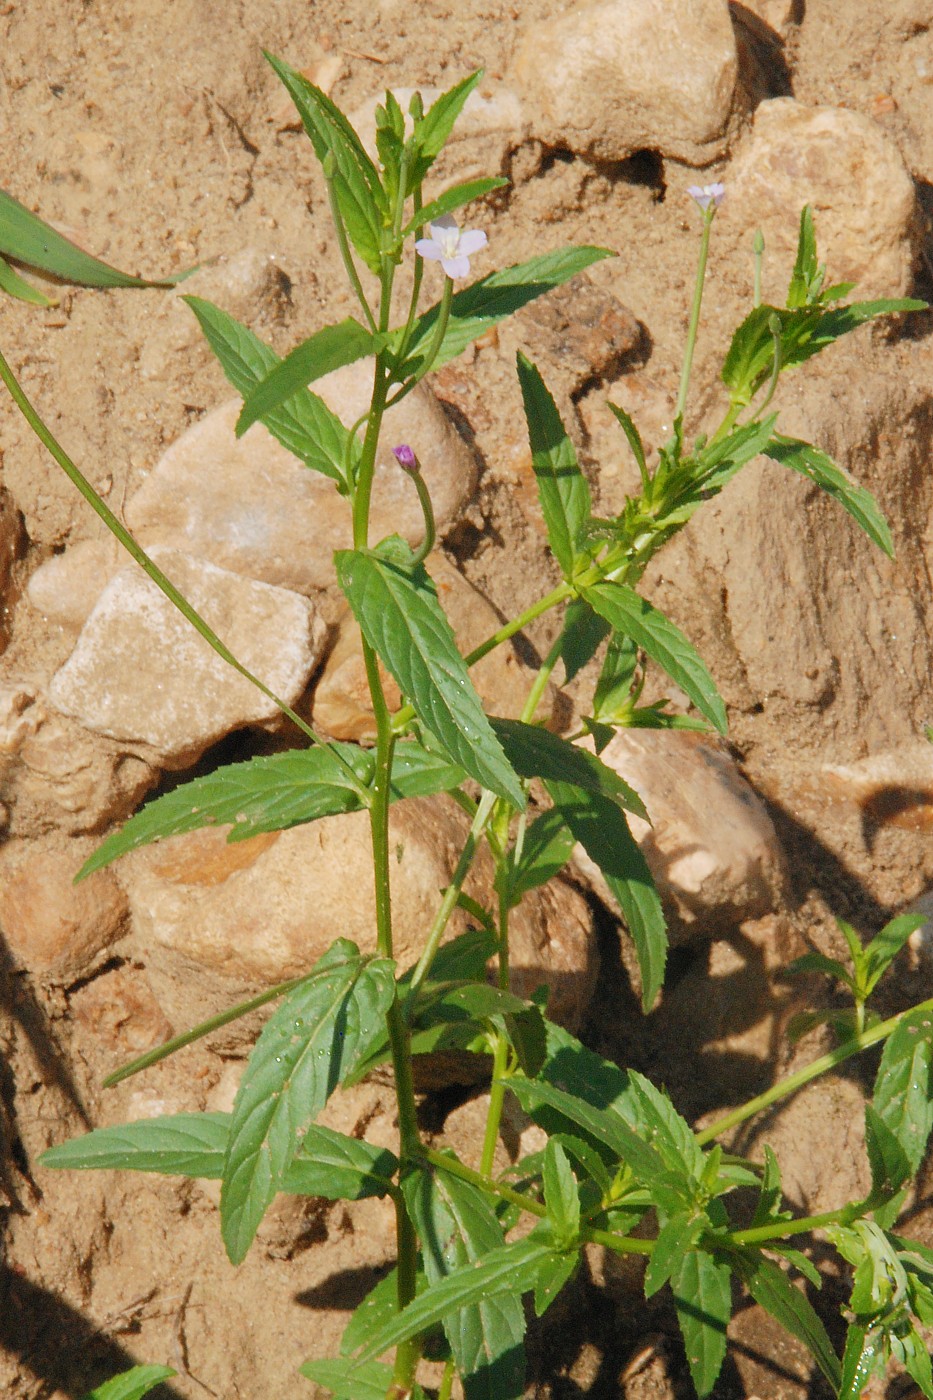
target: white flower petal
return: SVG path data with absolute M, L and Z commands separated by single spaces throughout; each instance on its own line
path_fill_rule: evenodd
M 420 239 L 416 241 L 415 247 L 420 256 L 428 260 L 439 261 L 444 257 L 444 251 L 438 243 L 432 239 Z
M 445 257 L 441 259 L 443 269 L 447 276 L 453 279 L 468 277 L 470 270 L 469 258 L 464 255 L 453 257 Z
M 468 257 L 473 255 L 485 247 L 488 241 L 486 232 L 482 230 L 466 230 L 460 236 L 458 247 L 459 253 Z

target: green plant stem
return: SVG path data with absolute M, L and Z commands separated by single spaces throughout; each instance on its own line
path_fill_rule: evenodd
M 510 1045 L 501 1029 L 497 1036 L 493 1060 L 492 1079 L 480 1164 L 480 1172 L 488 1177 L 493 1171 L 496 1144 L 498 1140 L 506 1086 L 505 1077 L 509 1061 Z M 499 989 L 509 991 L 509 903 L 501 888 L 498 900 L 498 950 L 497 971 Z
M 33 432 L 109 530 L 159 589 L 222 659 L 258 689 L 316 745 L 329 747 L 300 716 L 236 658 L 208 624 L 142 548 L 103 500 L 57 440 L 29 401 L 5 358 L 0 352 L 0 376 Z M 330 748 L 352 783 L 353 788 L 366 804 L 369 800 L 368 793 L 351 767 L 335 748 Z
M 704 212 L 704 219 L 693 300 L 688 328 L 681 378 L 674 416 L 675 422 L 683 417 L 686 404 L 695 346 L 699 324 L 707 263 L 711 228 L 716 209 L 712 201 Z
M 796 1092 L 810 1082 L 891 1035 L 906 1016 L 921 1011 L 933 1011 L 933 997 L 865 1031 L 860 1035 L 820 1057 L 809 1065 L 789 1075 L 766 1091 L 722 1117 L 697 1134 L 697 1143 L 702 1146 L 785 1098 Z
M 395 1197 L 398 1254 L 397 1279 L 398 1308 L 401 1312 L 416 1297 L 417 1277 L 417 1238 L 400 1192 Z M 402 1397 L 410 1396 L 410 1391 L 421 1352 L 421 1338 L 413 1337 L 399 1344 L 396 1351 L 393 1372 L 393 1384 L 386 1395 Z
M 560 631 L 535 677 L 519 719 L 525 723 L 532 723 L 537 709 L 557 662 L 560 658 L 564 632 Z
M 781 1240 L 836 1224 L 847 1225 L 864 1216 L 872 1207 L 868 1200 L 856 1203 L 851 1203 L 839 1209 L 783 1222 L 730 1232 L 727 1239 L 735 1245 L 764 1244 L 772 1240 Z
M 478 805 L 466 840 L 450 883 L 445 891 L 422 953 L 412 975 L 409 986 L 411 995 L 416 992 L 428 974 L 450 917 L 455 907 L 496 799 L 495 794 L 484 790 Z
M 412 561 L 413 568 L 422 563 L 430 553 L 434 546 L 436 538 L 436 527 L 432 503 L 429 490 L 420 470 L 406 472 L 412 479 L 416 488 L 424 520 L 425 531 L 422 543 L 414 553 Z
M 438 317 L 433 336 L 419 368 L 391 398 L 388 402 L 388 407 L 392 407 L 402 400 L 430 370 L 441 348 L 449 321 L 453 292 L 453 279 L 446 277 L 438 313 Z
M 446 1363 L 440 1387 L 439 1387 L 437 1400 L 450 1400 L 455 1372 L 455 1364 L 451 1356 Z
M 502 1183 L 468 1167 L 456 1159 L 425 1147 L 422 1151 L 422 1158 L 431 1165 L 477 1187 L 485 1193 L 500 1198 L 541 1219 L 546 1217 L 547 1211 L 543 1203 L 511 1188 Z M 623 1236 L 585 1225 L 580 1231 L 580 1240 L 601 1244 L 617 1253 L 651 1255 L 655 1241 Z

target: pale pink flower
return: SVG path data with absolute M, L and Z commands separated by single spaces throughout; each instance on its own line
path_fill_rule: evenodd
M 481 230 L 461 230 L 451 215 L 444 215 L 428 225 L 431 237 L 418 239 L 415 245 L 417 252 L 425 259 L 440 262 L 445 274 L 453 279 L 469 276 L 470 267 L 469 258 L 487 245 L 487 234 Z
M 717 210 L 722 202 L 725 192 L 725 187 L 723 183 L 718 182 L 705 186 L 692 186 L 687 188 L 687 193 L 698 205 L 705 212 L 712 203 Z

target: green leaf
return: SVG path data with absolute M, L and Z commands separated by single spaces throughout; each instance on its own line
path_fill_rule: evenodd
M 490 274 L 453 295 L 447 328 L 437 357 L 430 362 L 433 371 L 461 353 L 473 340 L 535 299 L 561 285 L 594 263 L 613 254 L 611 250 L 594 247 L 579 247 L 559 250 Z M 439 302 L 416 320 L 404 368 L 405 375 L 416 373 L 432 344 L 440 308 Z
M 681 1271 L 686 1253 L 695 1251 L 695 1247 L 708 1223 L 704 1216 L 695 1214 L 692 1208 L 671 1216 L 660 1229 L 645 1274 L 644 1287 L 646 1299 L 654 1296 L 675 1273 Z
M 101 288 L 130 287 L 169 287 L 179 281 L 187 272 L 158 280 L 150 280 L 126 274 L 86 253 L 6 192 L 0 189 L 0 253 L 26 265 L 52 274 L 66 282 Z
M 589 1136 L 609 1147 L 619 1159 L 627 1164 L 638 1179 L 648 1186 L 669 1180 L 662 1158 L 640 1135 L 616 1114 L 588 1103 L 561 1089 L 541 1080 L 530 1080 L 516 1074 L 504 1081 L 508 1089 L 515 1094 L 526 1111 L 543 1103 L 557 1109 L 563 1116 L 587 1132 Z
M 307 389 L 302 389 L 264 418 L 265 427 L 280 443 L 310 468 L 336 481 L 343 494 L 348 492 L 347 463 L 355 460 L 358 449 L 340 420 L 319 397 Z M 281 362 L 280 357 L 246 327 L 208 301 L 190 295 L 183 298 L 194 313 L 229 382 L 245 398 Z
M 727 1339 L 726 1331 L 731 1313 L 731 1280 L 729 1266 L 703 1249 L 693 1249 L 684 1253 L 672 1276 L 672 1284 L 675 1306 L 693 1382 L 700 1400 L 710 1394 L 717 1379 L 725 1356 Z
M 593 715 L 596 720 L 610 725 L 615 722 L 624 723 L 632 713 L 632 694 L 638 662 L 638 648 L 632 640 L 616 633 L 610 638 L 602 668 L 593 693 Z
M 374 1286 L 354 1311 L 344 1331 L 340 1345 L 340 1356 L 348 1357 L 365 1346 L 370 1336 L 397 1316 L 399 1310 L 398 1299 L 398 1268 L 393 1266 Z M 423 1268 L 423 1261 L 419 1253 L 415 1281 L 417 1297 L 429 1286 Z
M 892 919 L 864 949 L 866 972 L 867 994 L 872 991 L 880 978 L 888 968 L 902 949 L 912 933 L 923 926 L 925 921 L 923 915 L 912 913 L 906 913 Z
M 810 952 L 792 960 L 785 969 L 785 975 L 792 976 L 820 973 L 839 981 L 854 991 L 854 982 L 846 967 L 837 960 L 816 952 Z
M 764 450 L 772 459 L 802 474 L 839 502 L 871 540 L 890 557 L 894 558 L 894 546 L 889 527 L 873 496 L 838 467 L 829 456 L 808 443 L 776 434 Z
M 815 235 L 811 208 L 806 204 L 801 211 L 797 254 L 787 296 L 787 307 L 794 308 L 819 302 L 826 269 L 818 264 Z
M 871 1104 L 865 1104 L 865 1117 L 866 1150 L 871 1170 L 872 1184 L 872 1198 L 879 1198 L 879 1203 L 894 1196 L 912 1174 L 911 1163 L 896 1136 Z
M 561 642 L 561 659 L 564 665 L 566 683 L 570 682 L 593 657 L 611 630 L 608 623 L 601 617 L 581 598 L 574 598 L 567 608 Z
M 503 1246 L 502 1231 L 488 1198 L 474 1186 L 440 1170 L 424 1169 L 408 1173 L 401 1182 L 406 1203 L 422 1244 L 425 1272 L 431 1289 Z M 443 1318 L 444 1328 L 463 1384 L 465 1400 L 520 1400 L 524 1393 L 525 1370 L 524 1339 L 525 1319 L 518 1293 L 499 1293 L 464 1306 Z
M 883 1327 L 868 1326 L 859 1322 L 851 1322 L 848 1328 L 843 1359 L 839 1400 L 857 1400 L 869 1380 L 883 1369 L 885 1354 L 885 1331 Z
M 619 406 L 607 401 L 607 406 L 616 418 L 622 427 L 630 448 L 638 466 L 643 484 L 648 482 L 648 471 L 644 449 L 638 428 L 629 414 Z
M 535 819 L 527 828 L 519 856 L 514 849 L 510 854 L 505 880 L 505 896 L 509 909 L 516 907 L 527 892 L 547 883 L 563 869 L 573 852 L 575 839 L 557 809 L 550 809 Z
M 580 1227 L 580 1199 L 576 1180 L 566 1153 L 559 1143 L 550 1138 L 545 1148 L 542 1175 L 544 1198 L 556 1248 L 565 1249 L 577 1244 Z
M 331 1093 L 382 1033 L 385 1015 L 395 993 L 393 965 L 388 959 L 365 960 L 353 943 L 340 938 L 317 963 L 312 974 L 290 993 L 267 1023 L 249 1059 L 234 1105 L 225 1161 L 221 1197 L 221 1230 L 230 1261 L 241 1263 L 270 1202 L 278 1192 L 302 1140 Z
M 631 834 L 624 815 L 615 802 L 599 794 L 585 791 L 569 784 L 546 780 L 549 793 L 567 826 L 602 872 L 612 893 L 620 906 L 637 953 L 642 983 L 642 1005 L 645 1012 L 649 1011 L 663 982 L 667 948 L 666 925 L 659 896 L 645 859 Z
M 627 1075 L 629 1099 L 643 1134 L 659 1154 L 669 1170 L 697 1179 L 701 1177 L 706 1159 L 688 1122 L 677 1112 L 668 1096 L 644 1076 L 631 1069 Z
M 371 1333 L 358 1358 L 363 1363 L 379 1356 L 390 1347 L 422 1332 L 460 1310 L 505 1295 L 517 1298 L 533 1288 L 543 1265 L 555 1254 L 546 1238 L 533 1232 L 527 1237 L 493 1250 L 477 1261 L 438 1281 L 382 1327 Z
M 472 778 L 523 811 L 526 797 L 488 722 L 431 579 L 422 565 L 410 569 L 363 551 L 340 551 L 335 554 L 338 579 L 364 635 L 415 708 L 420 719 L 454 759 Z
M 305 750 L 293 750 L 223 767 L 204 777 L 195 779 L 147 803 L 139 812 L 102 843 L 82 867 L 77 878 L 82 878 L 128 852 L 162 838 L 182 834 L 207 825 L 232 825 L 227 840 L 234 843 L 264 832 L 284 830 L 326 816 L 361 810 L 374 772 L 373 754 L 352 744 L 332 743 Z M 392 801 L 446 791 L 458 785 L 466 776 L 444 757 L 406 739 L 395 746 L 390 794 Z
M 536 1316 L 540 1318 L 556 1298 L 575 1273 L 580 1263 L 580 1256 L 578 1252 L 573 1251 L 565 1253 L 552 1255 L 542 1266 L 534 1286 L 534 1303 Z
M 631 786 L 595 755 L 542 727 L 515 720 L 497 718 L 492 720 L 493 729 L 512 767 L 524 779 L 539 777 L 547 783 L 560 782 L 604 798 L 646 820 L 650 820 L 643 801 Z
M 771 414 L 762 420 L 757 420 L 734 429 L 727 437 L 697 452 L 697 471 L 694 486 L 698 489 L 697 506 L 723 489 L 745 464 L 764 451 L 772 436 L 778 414 Z
M 40 1158 L 41 1166 L 60 1169 L 131 1170 L 206 1179 L 221 1179 L 230 1126 L 229 1113 L 176 1115 L 102 1128 L 47 1150 Z M 352 1200 L 385 1195 L 398 1164 L 392 1153 L 318 1125 L 309 1128 L 281 1185 L 284 1193 Z
M 385 1364 L 374 1361 L 361 1366 L 346 1358 L 314 1360 L 303 1363 L 298 1369 L 304 1377 L 325 1387 L 338 1400 L 384 1400 L 392 1382 L 392 1368 Z M 409 1393 L 414 1397 L 420 1387 Z
M 907 1013 L 886 1041 L 874 1086 L 873 1106 L 900 1144 L 914 1174 L 918 1171 L 925 1155 L 927 1141 L 933 1126 L 933 1016 L 928 1009 Z
M 26 303 L 43 307 L 49 307 L 55 304 L 53 300 L 20 276 L 4 258 L 0 257 L 0 290 Z
M 579 468 L 573 443 L 566 431 L 555 403 L 535 365 L 519 351 L 517 365 L 532 455 L 532 462 L 551 549 L 566 579 L 572 580 L 591 514 L 591 499 L 588 483 Z
M 751 1223 L 752 1228 L 790 1218 L 790 1213 L 781 1210 L 782 1196 L 780 1166 L 772 1148 L 766 1144 L 763 1149 L 765 1159 L 759 1196 Z
M 333 165 L 332 183 L 335 198 L 349 237 L 359 255 L 373 273 L 378 275 L 381 264 L 381 235 L 383 227 L 389 224 L 386 198 L 377 170 L 349 122 L 329 97 L 286 63 L 266 52 L 265 56 L 287 89 L 296 107 L 319 160 L 327 173 L 328 157 Z
M 445 93 L 438 97 L 416 126 L 414 145 L 416 152 L 411 175 L 410 188 L 419 184 L 444 146 L 468 97 L 482 79 L 484 69 L 479 69 L 460 81 Z
M 721 734 L 727 731 L 727 721 L 724 704 L 705 665 L 685 636 L 666 616 L 628 586 L 620 583 L 603 582 L 587 588 L 583 596 L 614 630 L 629 637 L 663 668 Z
M 904 1366 L 927 1400 L 933 1400 L 933 1369 L 930 1356 L 924 1341 L 914 1328 L 905 1334 L 892 1336 L 891 1343 L 892 1353 Z
M 420 209 L 402 231 L 403 238 L 417 230 L 498 188 L 508 185 L 509 181 L 503 177 L 485 177 L 458 184 L 445 191 L 442 195 Z
M 337 369 L 378 351 L 381 347 L 381 341 L 350 316 L 339 323 L 324 328 L 300 343 L 266 375 L 246 397 L 236 425 L 236 437 L 241 437 L 255 421 L 263 420 L 310 383 Z
M 139 1400 L 162 1382 L 170 1379 L 177 1374 L 172 1368 L 158 1365 L 138 1365 L 116 1376 L 96 1387 L 85 1396 L 83 1400 Z
M 732 1255 L 733 1267 L 744 1281 L 754 1299 L 789 1332 L 808 1347 L 823 1374 L 834 1389 L 838 1390 L 841 1380 L 840 1364 L 825 1328 L 804 1294 L 792 1284 L 777 1265 L 760 1254 L 744 1253 Z

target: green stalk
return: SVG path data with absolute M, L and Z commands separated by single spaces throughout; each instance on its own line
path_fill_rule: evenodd
M 817 1059 L 807 1066 L 789 1075 L 766 1091 L 722 1117 L 697 1134 L 697 1142 L 702 1146 L 785 1098 L 796 1092 L 807 1084 L 858 1054 L 890 1036 L 906 1016 L 919 1011 L 933 1011 L 933 997 L 882 1022 Z
M 772 1240 L 781 1240 L 836 1224 L 847 1225 L 864 1216 L 873 1207 L 868 1200 L 857 1203 L 851 1203 L 839 1209 L 783 1222 L 730 1232 L 726 1238 L 735 1245 L 764 1244 Z
M 680 384 L 674 417 L 675 422 L 683 417 L 687 398 L 695 346 L 698 331 L 708 256 L 711 228 L 716 209 L 715 203 L 711 201 L 705 211 L 694 294 L 689 323 Z
M 420 367 L 392 397 L 387 406 L 392 407 L 403 399 L 430 370 L 440 350 L 448 325 L 453 293 L 453 279 L 446 277 L 436 325 L 430 344 Z
M 504 1034 L 500 1031 L 497 1036 L 493 1060 L 492 1081 L 480 1163 L 480 1172 L 487 1177 L 493 1173 L 495 1150 L 498 1140 L 506 1086 L 505 1077 L 509 1063 L 510 1045 Z M 509 906 L 505 896 L 500 888 L 498 904 L 498 987 L 504 991 L 509 991 L 509 955 L 508 932 Z M 508 808 L 507 804 L 499 803 L 500 807 Z
M 331 217 L 335 230 L 338 248 L 348 277 L 361 305 L 371 331 L 376 332 L 376 323 L 361 283 L 350 248 L 341 212 L 336 197 L 332 175 L 328 175 L 326 161 L 324 171 L 327 186 Z

